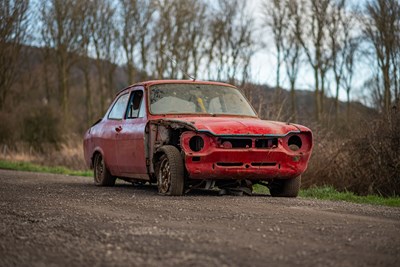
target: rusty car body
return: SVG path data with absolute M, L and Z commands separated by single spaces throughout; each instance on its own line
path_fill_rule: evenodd
M 272 196 L 296 197 L 300 188 L 301 174 L 306 170 L 313 146 L 311 130 L 303 126 L 290 123 L 261 120 L 241 92 L 235 86 L 223 83 L 185 80 L 159 80 L 137 83 L 120 91 L 103 118 L 91 127 L 86 133 L 84 139 L 84 154 L 87 165 L 94 169 L 94 180 L 96 185 L 113 186 L 117 177 L 132 182 L 140 181 L 144 182 L 157 183 L 159 193 L 167 195 L 181 195 L 193 188 L 250 188 L 259 183 L 268 186 Z

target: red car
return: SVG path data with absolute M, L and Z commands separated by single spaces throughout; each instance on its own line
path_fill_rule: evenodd
M 312 147 L 312 132 L 304 126 L 288 123 L 261 120 L 241 92 L 234 86 L 225 83 L 182 80 L 158 80 L 138 83 L 128 87 L 119 92 L 104 117 L 91 127 L 86 133 L 84 139 L 84 154 L 87 165 L 94 169 L 94 181 L 96 185 L 113 186 L 117 177 L 132 182 L 140 181 L 144 182 L 157 183 L 159 193 L 166 195 L 181 195 L 193 188 L 207 188 L 217 187 L 223 190 L 233 190 L 247 188 L 251 194 L 252 185 L 259 183 L 268 186 L 272 196 L 296 197 L 300 188 L 301 174 L 306 170 Z

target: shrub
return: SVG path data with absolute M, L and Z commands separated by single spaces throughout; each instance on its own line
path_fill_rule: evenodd
M 41 107 L 35 111 L 30 115 L 24 118 L 23 123 L 23 130 L 21 138 L 37 150 L 42 152 L 45 146 L 51 146 L 57 148 L 62 141 L 62 137 L 60 128 L 59 117 L 54 113 L 50 107 Z
M 9 144 L 14 142 L 15 138 L 15 123 L 13 118 L 7 114 L 0 113 L 0 144 Z
M 356 193 L 360 195 L 375 194 L 386 196 L 400 196 L 400 112 L 394 112 L 388 116 L 381 116 L 380 118 L 352 125 L 345 136 L 337 130 L 325 131 L 319 130 L 315 131 L 315 145 L 312 157 L 310 161 L 309 169 L 304 176 L 304 183 L 305 187 L 313 185 L 331 185 L 340 190 L 348 190 Z

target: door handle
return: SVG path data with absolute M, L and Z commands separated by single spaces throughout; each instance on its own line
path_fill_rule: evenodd
M 115 131 L 118 133 L 122 131 L 122 128 L 123 127 L 119 126 L 115 128 Z

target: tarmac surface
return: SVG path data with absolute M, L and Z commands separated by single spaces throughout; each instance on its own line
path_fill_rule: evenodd
M 159 196 L 155 186 L 135 186 L 121 181 L 114 187 L 95 187 L 92 178 L 0 170 L 0 266 L 219 266 L 400 266 L 400 208 L 387 207 L 298 198 L 273 198 L 267 195 L 249 196 L 217 196 L 216 191 L 202 191 L 192 192 L 182 197 Z

